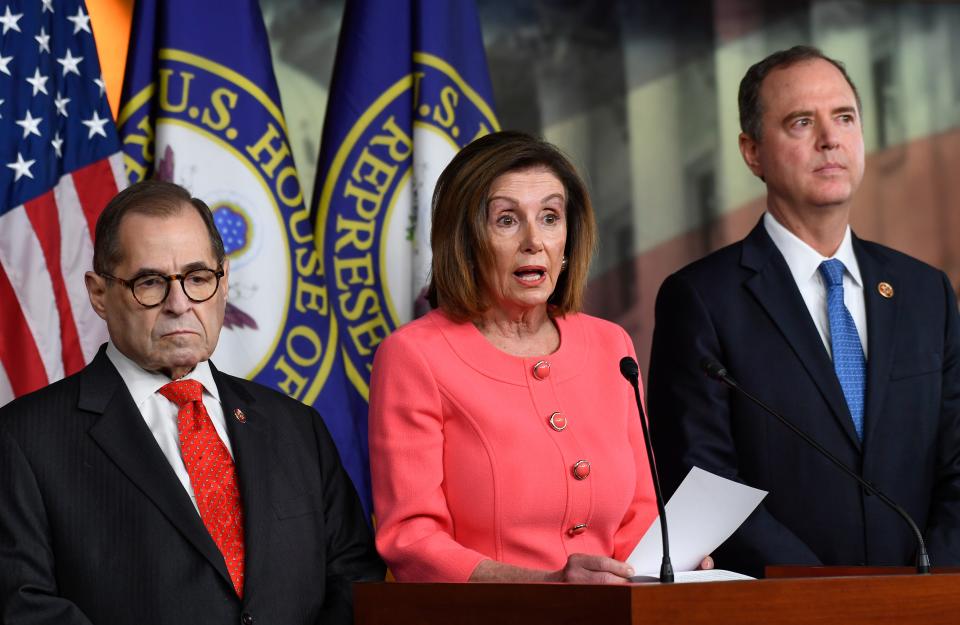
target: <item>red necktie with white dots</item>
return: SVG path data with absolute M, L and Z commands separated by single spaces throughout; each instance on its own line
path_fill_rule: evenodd
M 237 594 L 242 598 L 244 579 L 244 544 L 243 513 L 234 463 L 225 445 L 218 435 L 202 401 L 202 384 L 195 380 L 180 380 L 165 385 L 159 390 L 160 394 L 178 406 L 178 428 L 182 459 L 189 475 L 202 521 L 222 554 Z

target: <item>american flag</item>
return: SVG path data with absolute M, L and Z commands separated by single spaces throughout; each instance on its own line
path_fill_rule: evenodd
M 84 272 L 92 269 L 93 235 L 96 219 L 109 199 L 128 184 L 100 70 L 89 16 L 81 0 L 0 0 L 0 405 L 81 369 L 106 338 L 106 326 L 90 307 L 84 285 Z

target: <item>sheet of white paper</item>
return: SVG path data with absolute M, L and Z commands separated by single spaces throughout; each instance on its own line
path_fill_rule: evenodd
M 688 474 L 666 506 L 669 533 L 671 561 L 675 572 L 690 571 L 696 569 L 705 555 L 709 555 L 727 539 L 743 522 L 768 493 L 715 475 L 695 466 Z M 634 549 L 627 561 L 639 575 L 653 575 L 658 577 L 662 558 L 662 543 L 659 516 Z
M 753 580 L 755 578 L 731 571 L 719 569 L 713 569 L 702 571 L 698 570 L 694 571 L 676 572 L 674 582 L 679 583 L 711 582 L 722 581 L 732 581 Z M 659 575 L 654 576 L 641 576 L 630 578 L 630 582 L 659 582 Z

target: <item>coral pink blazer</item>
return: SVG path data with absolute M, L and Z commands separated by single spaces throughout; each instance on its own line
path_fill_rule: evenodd
M 571 553 L 601 554 L 624 560 L 657 514 L 633 391 L 619 373 L 619 359 L 635 352 L 627 334 L 615 324 L 577 313 L 556 320 L 562 338 L 558 351 L 542 358 L 516 358 L 493 347 L 471 323 L 458 323 L 436 310 L 394 332 L 381 344 L 375 358 L 371 379 L 369 429 L 374 505 L 377 518 L 377 547 L 399 581 L 466 581 L 480 561 L 488 558 L 523 567 L 551 570 L 562 568 Z M 538 377 L 533 368 L 539 360 L 549 361 L 549 375 Z

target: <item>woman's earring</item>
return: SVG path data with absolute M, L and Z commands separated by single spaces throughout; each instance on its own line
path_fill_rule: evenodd
M 568 259 L 565 255 L 562 259 L 561 266 L 561 271 L 564 271 L 567 267 L 568 263 Z

